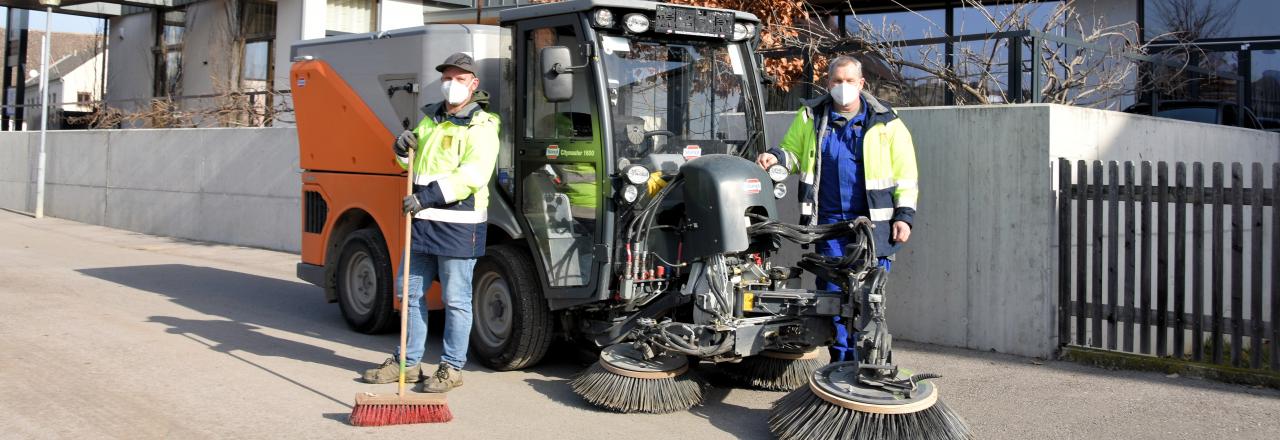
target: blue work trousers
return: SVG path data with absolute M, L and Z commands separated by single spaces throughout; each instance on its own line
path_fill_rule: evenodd
M 856 334 L 849 334 L 840 316 L 834 316 L 833 323 L 836 337 L 834 342 L 829 348 L 831 362 L 858 361 L 855 344 L 856 340 Z M 844 246 L 850 242 L 847 238 L 838 238 L 817 243 L 817 251 L 820 255 L 837 257 L 844 255 Z M 816 289 L 834 291 L 840 289 L 834 284 L 818 279 Z M 886 271 L 890 271 L 892 261 L 886 257 L 880 257 L 877 264 Z M 839 220 L 824 219 L 820 223 L 832 223 Z
M 477 258 L 456 258 L 413 252 L 410 259 L 407 344 L 405 365 L 410 366 L 420 362 L 425 350 L 427 331 L 427 302 L 425 294 L 426 287 L 438 277 L 441 283 L 445 314 L 442 361 L 462 370 L 466 363 L 470 331 L 472 327 L 472 278 Z M 397 296 L 403 298 L 399 291 L 402 285 L 403 267 L 396 281 Z

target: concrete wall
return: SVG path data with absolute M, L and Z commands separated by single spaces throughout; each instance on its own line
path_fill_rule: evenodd
M 241 63 L 241 54 L 235 49 L 231 36 L 235 30 L 230 28 L 231 24 L 228 19 L 229 10 L 227 0 L 205 0 L 186 6 L 186 32 L 183 38 L 183 68 L 180 94 L 185 95 L 201 95 L 214 94 L 237 87 L 238 69 Z M 199 99 L 183 100 L 180 105 L 186 108 L 204 108 L 214 104 L 213 100 Z
M 912 238 L 894 266 L 889 313 L 895 334 L 904 339 L 1033 356 L 1050 356 L 1056 347 L 1056 237 L 1053 160 L 1057 157 L 1114 160 L 1280 161 L 1280 134 L 1052 105 L 901 108 L 900 115 L 913 132 L 921 174 L 920 208 Z M 293 129 L 211 129 L 54 132 L 50 138 L 47 212 L 53 216 L 153 234 L 294 251 L 299 249 L 299 186 L 296 137 Z M 36 133 L 0 133 L 0 208 L 31 211 Z M 769 143 L 776 146 L 792 115 L 781 112 L 767 115 Z M 794 195 L 780 203 L 785 221 L 797 219 Z M 798 248 L 788 248 L 786 254 L 798 256 Z
M 153 97 L 154 67 L 155 57 L 151 51 L 154 41 L 154 18 L 152 13 L 142 13 L 109 19 L 109 34 L 107 46 L 109 55 L 107 65 L 107 89 L 105 98 L 113 106 L 128 110 L 133 110 L 145 104 L 145 100 Z
M 47 154 L 46 214 L 50 216 L 151 234 L 288 251 L 300 250 L 300 189 L 295 130 L 281 129 L 221 129 L 66 131 L 50 133 Z M 34 209 L 34 162 L 38 146 L 38 133 L 0 132 L 0 208 L 28 211 Z
M 911 241 L 898 256 L 890 285 L 889 315 L 895 335 L 905 339 L 1032 356 L 1050 356 L 1056 346 L 1056 230 L 1053 163 L 1054 158 L 1117 160 L 1257 161 L 1267 163 L 1280 162 L 1280 134 L 1055 105 L 1017 105 L 1011 106 L 927 107 L 902 109 L 898 112 L 913 134 L 920 168 L 920 205 Z M 776 145 L 791 119 L 790 112 L 769 113 L 768 130 L 771 145 Z M 784 219 L 796 219 L 795 200 L 782 201 Z M 801 251 L 789 247 L 787 254 L 795 257 Z

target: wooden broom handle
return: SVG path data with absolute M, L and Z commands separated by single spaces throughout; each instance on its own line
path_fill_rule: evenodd
M 398 388 L 398 394 L 404 398 L 406 391 L 406 357 L 409 290 L 409 282 L 411 243 L 411 236 L 413 213 L 405 213 L 402 266 L 403 270 L 401 278 L 401 292 L 402 298 L 400 306 L 400 341 L 399 360 L 400 366 Z M 406 197 L 413 195 L 413 183 L 414 149 L 409 149 L 406 184 Z

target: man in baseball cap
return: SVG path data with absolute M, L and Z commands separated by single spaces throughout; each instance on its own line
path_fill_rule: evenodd
M 403 199 L 403 212 L 413 216 L 409 265 L 399 269 L 399 276 L 409 276 L 407 299 L 409 321 L 405 359 L 409 382 L 423 381 L 422 391 L 437 393 L 445 392 L 462 385 L 461 369 L 465 366 L 472 323 L 472 276 L 477 259 L 484 255 L 489 181 L 494 172 L 499 146 L 498 115 L 486 111 L 487 94 L 477 91 L 478 84 L 472 56 L 455 52 L 435 69 L 440 72 L 441 91 L 445 99 L 422 108 L 425 116 L 415 129 L 403 132 L 393 143 L 393 150 L 401 166 L 406 168 L 412 151 L 413 193 Z M 423 291 L 439 278 L 445 307 L 445 321 L 441 362 L 433 374 L 424 370 L 420 362 L 425 351 L 427 327 L 427 301 Z M 363 374 L 364 380 L 372 384 L 398 381 L 399 371 L 398 355 Z

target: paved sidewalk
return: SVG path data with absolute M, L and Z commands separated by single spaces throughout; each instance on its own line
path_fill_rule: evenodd
M 451 424 L 368 428 L 351 427 L 346 421 L 355 393 L 367 390 L 387 391 L 395 388 L 357 383 L 357 371 L 381 360 L 396 343 L 395 335 L 366 336 L 346 330 L 336 305 L 324 303 L 320 289 L 294 279 L 295 254 L 172 240 L 55 219 L 39 220 L 0 210 L 0 438 L 342 438 L 381 435 L 399 438 L 638 439 L 695 438 L 767 438 L 767 408 L 782 394 L 721 387 L 714 390 L 705 406 L 670 415 L 623 415 L 594 410 L 571 392 L 565 382 L 585 366 L 572 349 L 559 348 L 540 366 L 523 372 L 491 372 L 476 364 L 467 367 L 466 385 L 450 395 L 456 420 Z M 1149 373 L 1104 370 L 1074 364 L 902 342 L 894 356 L 915 370 L 940 373 L 944 399 L 967 418 L 983 439 L 1105 438 L 1160 439 L 1274 439 L 1280 431 L 1280 392 Z M 439 339 L 432 338 L 427 359 L 437 359 Z

